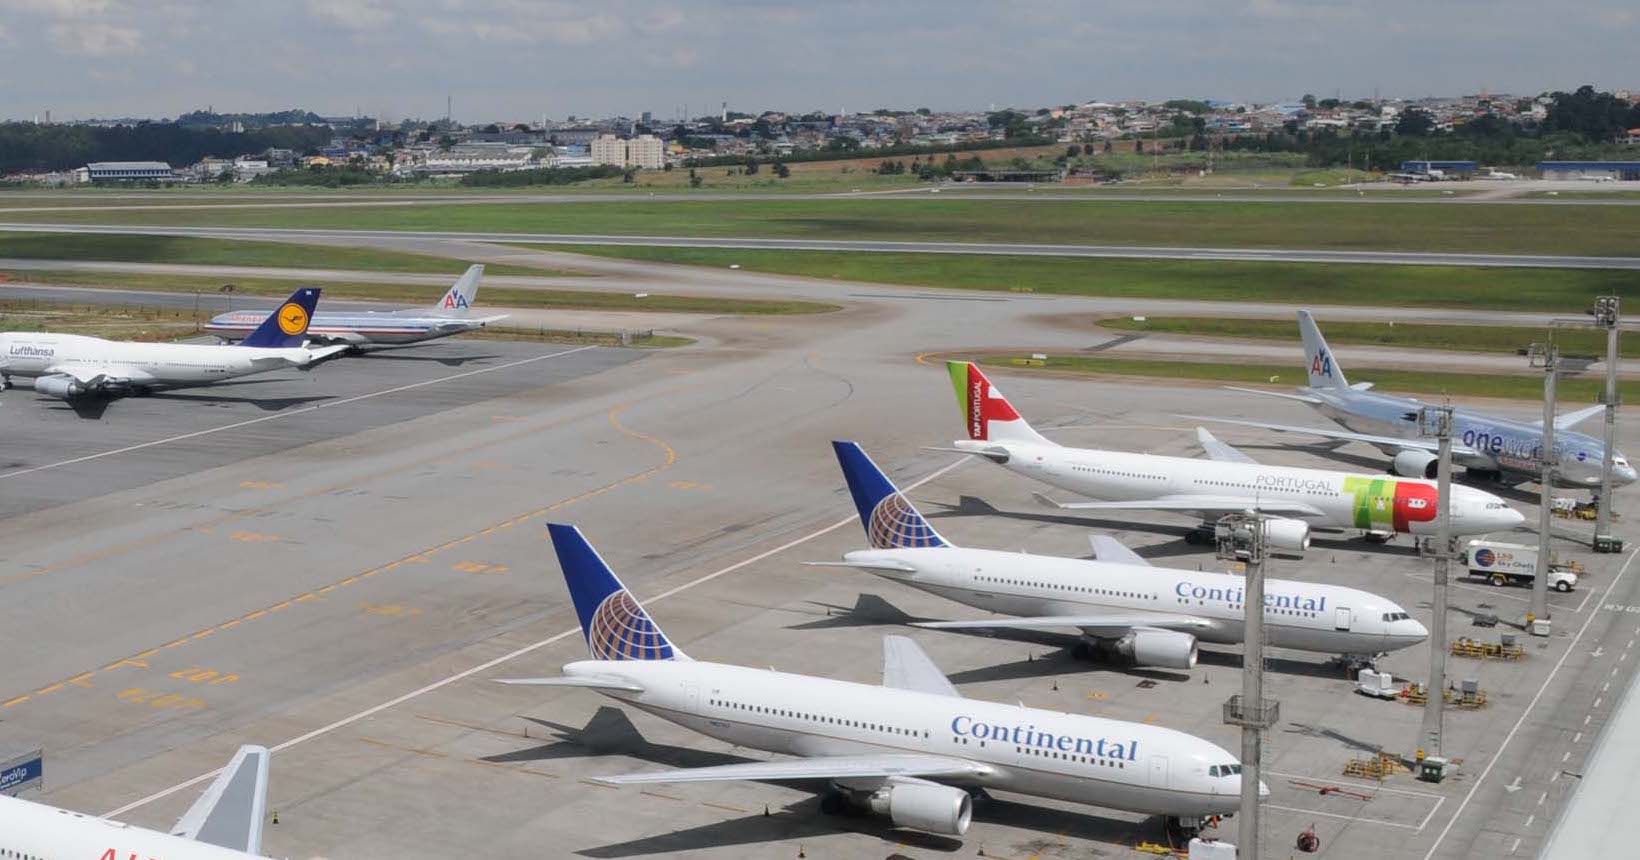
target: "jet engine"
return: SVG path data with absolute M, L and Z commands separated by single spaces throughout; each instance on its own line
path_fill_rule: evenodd
M 1271 548 L 1296 552 L 1303 552 L 1309 548 L 1311 535 L 1310 526 L 1302 520 L 1287 518 L 1273 518 L 1266 521 L 1266 545 Z
M 898 827 L 945 835 L 961 836 L 967 831 L 972 815 L 972 800 L 968 793 L 962 789 L 921 781 L 901 781 L 889 785 L 871 795 L 869 805 L 871 811 L 888 816 L 894 825 Z
M 65 400 L 85 394 L 86 390 L 80 383 L 71 376 L 63 375 L 49 375 L 39 377 L 35 380 L 34 389 L 37 393 L 60 398 Z
M 1176 669 L 1190 669 L 1196 665 L 1198 654 L 1196 638 L 1190 634 L 1168 630 L 1144 628 L 1134 630 L 1115 642 L 1115 648 L 1118 653 L 1132 660 L 1137 666 Z
M 1391 471 L 1395 474 L 1402 477 L 1433 479 L 1437 477 L 1438 467 L 1438 456 L 1429 452 L 1418 450 L 1403 450 L 1396 454 L 1392 460 Z

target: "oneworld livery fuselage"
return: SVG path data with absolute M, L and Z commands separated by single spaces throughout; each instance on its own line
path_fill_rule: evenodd
M 433 307 L 390 311 L 319 312 L 314 315 L 308 330 L 311 340 L 322 343 L 339 343 L 357 346 L 410 344 L 475 330 L 506 318 L 505 314 L 480 317 L 470 315 L 484 267 L 475 263 Z M 219 314 L 204 326 L 204 330 L 226 340 L 239 340 L 253 332 L 267 312 L 256 310 L 240 310 Z
M 1309 311 L 1299 310 L 1297 319 L 1305 351 L 1308 386 L 1290 394 L 1239 388 L 1233 390 L 1299 401 L 1341 424 L 1347 431 L 1239 420 L 1191 416 L 1208 420 L 1330 439 L 1365 442 L 1391 456 L 1390 470 L 1402 476 L 1435 478 L 1438 445 L 1419 415 L 1426 404 L 1414 398 L 1373 392 L 1371 383 L 1350 384 Z M 1543 424 L 1455 408 L 1453 412 L 1453 461 L 1475 475 L 1488 478 L 1538 479 L 1541 471 Z M 1605 450 L 1603 440 L 1570 429 L 1605 410 L 1601 404 L 1557 415 L 1555 427 L 1553 478 L 1557 485 L 1599 490 Z M 1635 483 L 1637 472 L 1620 452 L 1613 452 L 1613 486 Z
M 850 803 L 888 816 L 896 826 L 951 835 L 965 833 L 973 812 L 968 787 L 982 787 L 1167 817 L 1190 829 L 1205 817 L 1232 813 L 1237 807 L 1241 770 L 1233 755 L 1213 743 L 1164 727 L 964 699 L 915 643 L 904 637 L 885 637 L 883 686 L 691 660 L 669 640 L 573 525 L 551 525 L 550 533 L 593 659 L 567 664 L 561 677 L 513 680 L 506 683 L 590 688 L 662 718 L 736 746 L 799 757 L 739 764 L 636 773 L 597 778 L 612 785 L 740 780 L 820 780 L 832 786 L 825 809 Z
M 48 333 L 0 333 L 0 373 L 9 387 L 12 377 L 33 378 L 36 392 L 65 399 L 87 396 L 132 394 L 155 390 L 198 386 L 286 368 L 303 368 L 347 349 L 344 345 L 313 348 L 306 345 L 308 324 L 320 295 L 320 288 L 301 288 L 263 320 L 256 330 L 239 345 L 124 342 L 80 335 Z
M 1039 435 L 973 363 L 956 361 L 947 363 L 971 438 L 954 442 L 954 450 L 979 456 L 1034 479 L 1102 501 L 1065 503 L 1043 500 L 1060 508 L 1076 510 L 1154 510 L 1186 513 L 1208 520 L 1233 512 L 1252 510 L 1270 515 L 1268 541 L 1288 551 L 1308 548 L 1311 526 L 1335 529 L 1357 529 L 1379 535 L 1436 533 L 1439 493 L 1434 481 L 1261 464 L 1198 427 L 1197 432 L 1209 460 L 1061 446 Z M 1453 486 L 1451 527 L 1456 535 L 1474 535 L 1515 528 L 1524 518 L 1496 495 L 1470 487 Z
M 1241 644 L 1246 607 L 1243 578 L 1234 575 L 1153 567 L 1113 538 L 1097 537 L 1092 541 L 1098 559 L 1092 561 L 959 547 L 942 537 L 855 442 L 833 442 L 834 447 L 872 548 L 846 553 L 843 564 L 980 609 L 1015 617 L 969 621 L 921 622 L 915 626 L 946 629 L 1078 630 L 1089 646 L 1116 653 L 1141 666 L 1188 669 L 1197 663 L 1197 642 Z M 1423 642 L 1428 631 L 1394 601 L 1356 589 L 1324 584 L 1272 579 L 1265 582 L 1264 632 L 1268 645 L 1366 659 Z

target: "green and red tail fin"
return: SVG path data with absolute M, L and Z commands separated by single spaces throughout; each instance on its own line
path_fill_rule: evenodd
M 947 366 L 970 439 L 978 441 L 1052 443 L 1037 433 L 987 378 L 975 363 L 964 361 L 948 361 Z

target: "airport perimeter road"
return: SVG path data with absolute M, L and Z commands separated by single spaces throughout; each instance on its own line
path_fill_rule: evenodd
M 81 225 L 2 223 L 0 231 L 88 234 L 123 234 L 259 240 L 346 240 L 354 242 L 380 238 L 427 239 L 556 245 L 579 244 L 698 248 L 718 248 L 903 253 L 960 254 L 1222 261 L 1305 262 L 1360 264 L 1640 270 L 1640 257 L 1346 251 L 1109 245 L 928 242 L 722 238 L 440 231 L 397 231 L 279 228 L 234 228 L 116 225 Z

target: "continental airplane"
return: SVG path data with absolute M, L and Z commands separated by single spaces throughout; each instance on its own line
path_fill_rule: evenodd
M 1067 510 L 1146 510 L 1182 512 L 1210 521 L 1226 513 L 1251 510 L 1269 514 L 1267 540 L 1275 547 L 1292 551 L 1308 549 L 1312 525 L 1335 529 L 1359 529 L 1384 538 L 1400 533 L 1435 534 L 1438 494 L 1434 481 L 1262 465 L 1198 427 L 1197 434 L 1209 460 L 1059 446 L 1036 432 L 972 362 L 947 363 L 970 438 L 955 442 L 953 450 L 982 457 L 1020 474 L 1101 501 L 1062 503 L 1037 495 L 1045 503 Z M 1453 534 L 1470 535 L 1512 529 L 1525 519 L 1494 494 L 1463 486 L 1453 486 Z M 1209 521 L 1192 536 L 1212 531 Z
M 854 442 L 832 442 L 866 533 L 871 549 L 847 552 L 842 563 L 817 563 L 858 569 L 973 607 L 1013 617 L 968 621 L 922 622 L 914 626 L 941 629 L 1074 630 L 1082 636 L 1083 650 L 1117 654 L 1139 666 L 1190 669 L 1197 663 L 1197 641 L 1234 645 L 1243 642 L 1244 579 L 1236 575 L 1157 568 L 1111 537 L 1094 536 L 1095 561 L 958 547 L 942 537 Z M 1413 646 L 1425 640 L 1428 631 L 1395 602 L 1360 590 L 1323 584 L 1271 579 L 1266 581 L 1264 631 L 1269 645 L 1372 661 L 1377 654 Z
M 230 860 L 260 857 L 270 751 L 259 746 L 243 746 L 208 788 L 168 833 L 143 829 L 123 823 L 16 798 L 0 796 L 0 856 L 10 860 L 55 860 L 59 858 L 84 858 L 88 860 Z
M 1373 445 L 1391 457 L 1390 470 L 1400 476 L 1435 478 L 1438 442 L 1422 431 L 1418 411 L 1427 405 L 1417 399 L 1373 392 L 1371 382 L 1349 384 L 1309 311 L 1299 310 L 1297 316 L 1306 356 L 1308 386 L 1290 394 L 1231 387 L 1236 391 L 1303 402 L 1348 429 L 1338 430 L 1196 416 L 1190 418 Z M 1541 472 L 1537 459 L 1542 449 L 1543 423 L 1511 419 L 1455 408 L 1453 416 L 1453 460 L 1474 476 L 1491 480 L 1537 478 Z M 1562 414 L 1555 419 L 1554 478 L 1557 485 L 1599 490 L 1605 449 L 1602 440 L 1570 429 L 1605 410 L 1602 404 Z M 1619 452 L 1614 452 L 1613 482 L 1619 486 L 1634 483 L 1638 473 Z
M 230 379 L 289 368 L 304 368 L 347 349 L 346 345 L 310 348 L 305 344 L 308 325 L 320 295 L 320 288 L 301 288 L 262 321 L 261 325 L 239 345 L 124 342 L 80 335 L 48 333 L 0 333 L 0 377 L 9 388 L 13 377 L 32 378 L 35 392 L 68 400 L 89 396 L 112 396 L 144 393 L 154 390 L 201 386 Z
M 482 328 L 491 323 L 506 319 L 507 314 L 478 317 L 469 315 L 484 267 L 473 264 L 433 307 L 394 311 L 320 312 L 315 314 L 308 330 L 309 336 L 314 342 L 347 344 L 352 346 L 401 345 L 445 337 Z M 242 310 L 219 314 L 204 326 L 205 331 L 229 341 L 242 339 L 252 332 L 265 315 L 262 311 Z
M 848 804 L 887 816 L 896 827 L 950 835 L 963 835 L 973 815 L 970 789 L 987 788 L 1167 817 L 1170 825 L 1194 830 L 1204 817 L 1229 814 L 1237 808 L 1241 768 L 1232 754 L 1204 739 L 1156 726 L 965 699 L 910 638 L 885 636 L 883 683 L 879 686 L 689 659 L 660 629 L 573 525 L 550 525 L 550 534 L 592 657 L 565 666 L 561 677 L 508 680 L 502 683 L 587 688 L 707 736 L 739 746 L 792 757 L 739 764 L 635 773 L 597 778 L 614 785 L 755 780 L 817 780 L 834 788 L 821 808 L 839 812 Z

